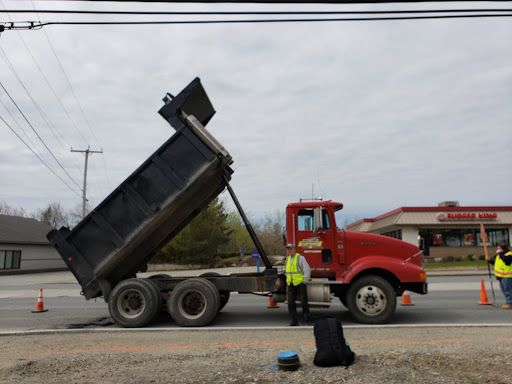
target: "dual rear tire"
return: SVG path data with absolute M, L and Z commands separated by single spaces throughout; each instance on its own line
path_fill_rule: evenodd
M 188 327 L 198 327 L 207 325 L 212 321 L 219 311 L 221 304 L 221 300 L 219 292 L 213 283 L 203 278 L 191 278 L 183 281 L 176 286 L 171 293 L 170 299 L 167 304 L 169 313 L 178 325 Z
M 127 328 L 143 327 L 152 321 L 158 314 L 160 310 L 162 299 L 159 289 L 152 280 L 132 278 L 122 281 L 114 287 L 110 296 L 108 304 L 111 317 L 120 326 Z
M 155 282 L 150 279 L 141 279 L 134 278 L 121 281 L 116 285 L 111 294 L 108 302 L 110 314 L 115 323 L 122 327 L 129 328 L 143 327 L 151 322 L 159 314 L 162 304 L 162 296 Z M 193 278 L 182 281 L 174 288 L 167 303 L 167 310 L 178 325 L 188 327 L 198 327 L 207 325 L 214 319 L 221 307 L 221 296 L 213 283 L 203 278 Z

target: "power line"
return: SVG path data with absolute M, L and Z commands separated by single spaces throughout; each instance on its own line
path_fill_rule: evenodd
M 183 21 L 162 21 L 132 22 L 54 22 L 34 23 L 34 28 L 43 27 L 49 25 L 144 25 L 187 24 L 229 24 L 252 23 L 292 23 L 315 22 L 337 22 L 360 21 L 386 21 L 409 20 L 445 19 L 471 18 L 500 17 L 512 17 L 512 13 L 508 14 L 481 14 L 459 15 L 424 16 L 402 17 L 387 17 L 365 18 L 348 18 L 318 19 L 264 19 L 242 20 L 205 20 Z
M 80 14 L 103 15 L 177 15 L 181 16 L 192 15 L 217 15 L 221 16 L 230 15 L 333 15 L 340 14 L 347 15 L 370 14 L 411 14 L 434 13 L 463 13 L 486 12 L 511 12 L 511 9 L 478 8 L 480 9 L 453 9 L 431 10 L 391 10 L 369 11 L 253 11 L 249 12 L 245 11 L 157 11 L 87 11 L 65 10 L 0 10 L 0 13 L 28 13 L 57 14 Z
M 404 1 L 367 0 L 360 1 L 356 0 L 324 0 L 316 1 L 300 0 L 296 1 L 292 0 L 222 0 L 219 1 L 215 0 L 55 0 L 62 2 L 85 2 L 89 1 L 100 2 L 111 2 L 134 3 L 210 3 L 242 3 L 247 4 L 258 3 L 271 4 L 269 3 L 278 4 L 302 4 L 306 3 L 311 4 L 375 4 L 398 3 L 403 3 Z M 408 0 L 407 3 L 435 2 L 439 2 L 443 3 L 447 0 Z M 496 1 L 507 2 L 512 0 L 498 0 Z M 480 1 L 478 0 L 467 0 L 470 1 Z
M 72 85 L 66 73 L 51 41 L 48 35 L 44 29 L 43 31 L 47 41 L 50 46 L 55 58 L 59 65 L 59 67 L 65 78 L 73 96 L 90 131 L 92 132 L 93 136 L 100 147 L 102 147 L 95 133 L 90 124 L 80 103 Z M 103 165 L 108 185 L 110 183 L 105 158 L 103 158 Z M 73 123 L 75 128 L 84 141 L 89 145 L 86 139 L 82 135 L 71 116 L 69 116 Z
M 12 97 L 4 86 L 0 80 L 0 85 L 1 87 L 16 107 L 24 119 L 32 130 L 36 135 L 47 150 L 61 168 L 76 186 L 80 189 L 80 188 L 73 178 L 69 174 L 56 157 L 44 141 L 36 130 L 29 121 L 25 115 L 21 110 L 18 105 Z M 26 92 L 28 93 L 28 92 L 24 86 L 23 83 L 21 83 Z
M 18 134 L 0 115 L 0 120 L 2 120 L 7 127 L 19 138 L 22 142 L 50 171 L 60 180 L 72 191 L 79 196 L 81 195 L 77 192 L 60 177 L 43 159 L 36 153 L 34 151 Z
M 453 15 L 427 16 L 398 17 L 350 18 L 331 18 L 309 19 L 263 19 L 241 20 L 205 20 L 171 21 L 140 21 L 136 22 L 132 21 L 118 22 L 104 21 L 106 22 L 85 22 L 81 21 L 67 22 L 12 22 L 4 27 L 8 30 L 37 30 L 49 25 L 80 25 L 84 26 L 89 25 L 172 25 L 195 24 L 234 24 L 257 23 L 293 23 L 324 22 L 377 21 L 422 20 L 459 19 L 466 18 L 489 18 L 512 17 L 512 13 L 508 14 L 475 14 Z M 14 24 L 24 24 L 28 25 L 16 25 Z
M 47 40 L 57 61 L 62 72 L 64 76 L 76 102 L 86 123 L 93 135 L 96 140 L 96 141 L 99 145 L 99 142 L 94 132 L 91 127 L 82 107 L 70 82 L 68 77 L 63 67 L 49 38 L 45 31 L 44 31 Z M 83 140 L 87 143 L 87 140 L 79 133 Z M 78 132 L 78 127 L 77 130 Z
M 27 141 L 38 151 L 40 156 L 43 156 L 41 152 L 37 146 L 34 143 L 30 137 L 19 123 L 15 117 L 8 108 L 5 104 L 0 97 L 0 104 L 2 104 L 4 108 L 22 133 L 23 133 Z
M 28 90 L 15 69 L 2 47 L 0 47 L 0 51 L 3 55 L 2 57 L 24 90 L 27 94 L 46 124 L 62 148 L 63 150 L 64 148 L 63 144 L 60 138 L 63 140 L 66 140 L 64 138 L 56 128 L 53 123 L 40 107 L 38 103 L 34 99 L 31 94 Z M 40 71 L 41 70 L 32 54 L 28 48 L 24 40 L 19 36 L 30 55 L 36 64 Z
M 75 100 L 88 127 L 96 141 L 101 148 L 101 145 L 94 131 L 91 126 L 87 117 L 76 95 L 72 86 L 59 58 L 51 41 L 48 35 L 44 29 L 43 31 L 47 41 L 51 48 L 55 58 L 56 59 L 63 74 L 73 95 Z M 103 159 L 103 167 L 108 184 L 110 184 L 107 167 L 104 156 Z M 87 143 L 87 141 L 81 134 L 73 119 L 68 115 L 73 123 L 75 128 L 85 142 Z M 31 2 L 33 7 L 36 12 L 36 15 L 39 16 L 33 2 Z

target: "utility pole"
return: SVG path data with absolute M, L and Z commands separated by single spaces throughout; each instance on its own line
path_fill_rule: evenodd
M 93 151 L 89 149 L 91 147 L 89 147 L 85 150 L 73 150 L 71 147 L 71 152 L 77 152 L 84 153 L 85 155 L 85 160 L 84 175 L 83 184 L 82 205 L 82 220 L 86 215 L 86 193 L 87 177 L 88 159 L 89 155 L 93 154 L 94 153 L 103 153 L 103 150 L 99 151 Z

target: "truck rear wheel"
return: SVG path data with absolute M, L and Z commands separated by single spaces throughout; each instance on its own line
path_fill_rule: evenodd
M 176 286 L 171 293 L 170 299 L 168 302 L 168 308 L 169 312 L 178 325 L 182 326 L 193 327 L 205 326 L 211 322 L 219 311 L 220 303 L 220 296 L 218 291 L 212 282 L 202 278 L 194 278 L 183 281 Z
M 225 291 L 221 290 L 223 291 L 219 291 L 220 299 L 220 304 L 219 311 L 222 310 L 229 300 L 230 296 L 230 291 Z M 209 277 L 222 276 L 218 273 L 214 272 L 207 272 L 202 274 L 201 273 L 200 277 L 206 277 L 211 276 Z
M 346 298 L 348 307 L 352 315 L 358 322 L 366 324 L 379 324 L 387 322 L 391 317 L 395 311 L 396 307 L 396 295 L 390 283 L 381 277 L 372 275 L 368 275 L 361 278 L 354 282 L 348 290 Z
M 147 279 L 142 279 L 144 280 L 150 285 L 156 294 L 158 299 L 157 301 L 157 305 L 158 309 L 156 314 L 155 317 L 155 319 L 162 310 L 163 304 L 163 297 L 158 286 L 155 282 L 155 281 L 149 278 L 145 278 Z
M 109 312 L 115 323 L 123 327 L 129 328 L 142 327 L 153 320 L 159 311 L 159 297 L 157 288 L 147 280 L 132 278 L 122 281 L 114 287 L 109 299 Z

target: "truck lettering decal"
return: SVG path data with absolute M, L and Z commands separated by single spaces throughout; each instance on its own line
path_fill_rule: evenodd
M 298 245 L 299 247 L 312 249 L 313 248 L 322 248 L 322 244 L 323 242 L 317 237 L 314 238 L 304 239 L 299 242 Z

